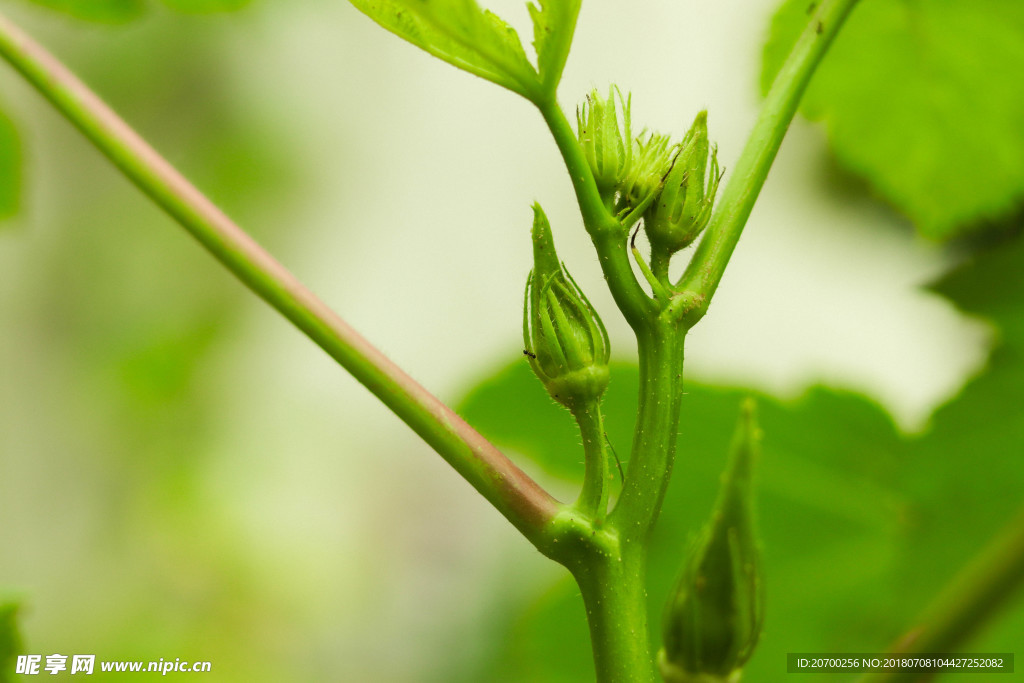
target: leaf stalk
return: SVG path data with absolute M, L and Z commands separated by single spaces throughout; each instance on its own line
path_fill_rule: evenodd
M 181 225 L 246 286 L 277 310 L 354 376 L 441 455 L 460 474 L 536 545 L 549 544 L 546 528 L 562 505 L 456 414 L 353 329 L 180 174 L 63 64 L 6 18 L 0 14 L 0 54 L 96 146 L 131 181 Z

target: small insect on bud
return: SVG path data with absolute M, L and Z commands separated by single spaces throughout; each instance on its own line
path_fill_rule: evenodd
M 631 209 L 641 205 L 660 189 L 664 178 L 671 166 L 673 148 L 670 144 L 670 136 L 654 133 L 642 133 L 634 142 L 633 162 L 630 171 L 620 186 L 621 192 L 620 201 L 622 205 L 620 209 Z
M 578 139 L 591 169 L 600 193 L 606 198 L 614 196 L 618 186 L 628 173 L 631 166 L 633 150 L 631 139 L 630 116 L 630 98 L 624 99 L 617 87 L 611 87 L 607 99 L 602 98 L 596 90 L 589 94 L 581 110 L 577 110 Z M 617 109 L 621 111 L 624 131 L 620 129 Z M 618 108 L 614 99 L 618 94 Z
M 525 297 L 523 331 L 526 356 L 532 368 L 553 398 L 570 409 L 600 398 L 609 381 L 609 343 L 607 333 L 595 310 L 558 260 L 553 244 L 548 220 L 539 205 L 534 205 L 534 224 L 532 233 L 534 246 L 534 268 L 528 278 Z
M 708 143 L 707 111 L 701 111 L 681 143 L 660 195 L 645 215 L 645 230 L 653 247 L 672 254 L 690 245 L 705 228 L 710 218 L 721 175 L 717 157 L 717 147 Z
M 659 666 L 667 683 L 736 683 L 740 676 L 758 641 L 763 620 L 763 591 L 759 553 L 754 531 L 751 474 L 759 437 L 752 398 L 744 403 L 728 466 L 710 523 L 702 532 L 668 603 L 663 622 L 663 646 L 659 654 Z

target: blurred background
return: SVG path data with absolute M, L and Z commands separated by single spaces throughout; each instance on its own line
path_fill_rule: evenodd
M 414 435 L 308 340 L 243 288 L 121 176 L 13 72 L 0 68 L 0 107 L 16 133 L 18 205 L 0 228 L 0 596 L 17 600 L 25 652 L 95 653 L 100 659 L 187 659 L 212 661 L 214 681 L 349 681 L 500 680 L 488 667 L 503 659 L 511 623 L 528 623 L 556 600 L 573 598 L 560 569 L 548 563 Z M 631 360 L 636 346 L 606 293 L 560 159 L 537 113 L 514 95 L 443 64 L 385 32 L 342 0 L 219 2 L 49 2 L 56 10 L 11 0 L 0 7 L 67 63 L 163 154 L 354 326 L 442 399 L 457 402 L 486 377 L 521 371 L 522 286 L 530 266 L 530 203 L 540 201 L 551 219 L 561 256 L 604 317 L 616 358 Z M 810 387 L 829 385 L 828 401 L 851 400 L 886 437 L 863 458 L 886 470 L 888 449 L 930 429 L 931 414 L 984 368 L 1000 334 L 991 322 L 960 313 L 945 297 L 924 288 L 966 258 L 977 245 L 928 239 L 831 154 L 822 125 L 796 119 L 709 314 L 689 338 L 687 371 L 695 386 L 742 387 L 782 406 L 807 404 Z M 703 107 L 728 174 L 757 115 L 762 53 L 778 0 L 731 2 L 586 0 L 559 95 L 568 113 L 590 89 L 616 83 L 633 94 L 633 121 L 680 135 Z M 850 479 L 794 468 L 765 479 L 824 498 L 849 498 L 853 510 L 888 526 L 904 507 L 875 504 L 866 473 L 850 491 L 828 493 Z M 519 0 L 485 3 L 529 37 L 529 16 Z M 799 570 L 813 574 L 878 548 L 864 542 Z M 519 459 L 568 498 L 573 474 Z M 711 442 L 727 444 L 734 404 L 710 390 L 724 415 Z M 507 680 L 574 680 L 570 673 L 506 670 Z M 821 621 L 845 621 L 845 606 L 818 603 Z M 940 585 L 963 558 L 952 557 L 925 584 Z M 551 630 L 551 640 L 580 639 L 581 609 L 571 631 Z M 778 652 L 823 644 L 779 639 Z M 779 593 L 800 583 L 793 574 L 778 576 Z M 629 367 L 616 390 L 630 400 Z M 476 395 L 481 419 L 500 422 Z M 725 450 L 708 457 L 710 482 Z M 792 514 L 797 531 L 817 513 Z M 768 621 L 767 633 L 786 634 L 786 623 Z M 843 404 L 827 414 L 844 418 L 855 411 Z M 893 618 L 917 613 L 924 596 Z M 845 448 L 858 442 L 836 427 Z M 809 434 L 801 448 L 821 451 Z

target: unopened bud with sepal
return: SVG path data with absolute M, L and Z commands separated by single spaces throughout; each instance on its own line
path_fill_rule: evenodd
M 577 136 L 598 188 L 603 197 L 609 198 L 614 196 L 619 185 L 629 172 L 632 164 L 633 147 L 630 118 L 630 98 L 624 98 L 619 90 L 613 86 L 609 90 L 608 98 L 602 98 L 596 89 L 592 91 L 577 114 L 578 131 Z M 620 112 L 622 120 L 622 129 L 619 123 Z
M 620 203 L 619 210 L 636 208 L 649 199 L 661 189 L 663 181 L 671 166 L 673 150 L 669 136 L 656 133 L 644 132 L 632 143 L 634 147 L 633 160 L 630 170 L 620 186 Z
M 721 489 L 710 522 L 702 532 L 667 605 L 663 623 L 663 646 L 659 654 L 659 665 L 664 679 L 669 683 L 736 683 L 757 644 L 762 627 L 764 599 L 760 557 L 754 526 L 753 512 L 752 467 L 758 451 L 759 431 L 756 425 L 753 399 L 745 402 Z
M 535 204 L 533 229 L 534 267 L 528 278 L 525 297 L 523 329 L 525 352 L 534 371 L 555 400 L 572 409 L 600 399 L 609 381 L 609 341 L 604 326 L 593 307 L 557 258 L 548 221 L 540 206 Z
M 679 146 L 679 150 L 665 179 L 661 193 L 655 202 L 645 214 L 645 231 L 653 248 L 672 254 L 690 245 L 700 234 L 709 222 L 721 175 L 717 157 L 717 147 L 708 143 L 707 112 L 702 110 Z

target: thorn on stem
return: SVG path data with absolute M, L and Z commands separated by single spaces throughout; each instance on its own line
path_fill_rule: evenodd
M 621 462 L 611 442 L 606 433 L 604 433 L 604 437 L 607 444 L 612 453 L 616 463 L 620 476 L 620 480 L 624 482 L 624 473 Z

